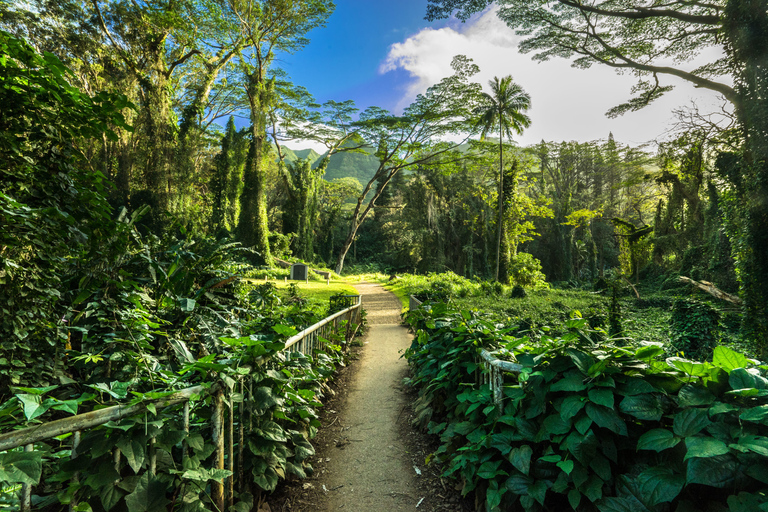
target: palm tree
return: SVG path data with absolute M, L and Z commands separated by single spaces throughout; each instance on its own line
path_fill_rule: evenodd
M 518 134 L 522 134 L 524 128 L 530 127 L 531 119 L 523 113 L 530 108 L 530 97 L 521 86 L 512 81 L 512 77 L 508 75 L 500 79 L 496 77 L 489 82 L 491 93 L 481 93 L 484 104 L 478 111 L 477 127 L 481 130 L 481 137 L 484 139 L 488 132 L 495 131 L 498 127 L 499 137 L 499 188 L 497 238 L 495 280 L 499 281 L 499 269 L 501 241 L 503 230 L 503 219 L 504 191 L 503 180 L 504 176 L 503 167 L 503 140 L 505 135 L 511 140 L 513 130 Z

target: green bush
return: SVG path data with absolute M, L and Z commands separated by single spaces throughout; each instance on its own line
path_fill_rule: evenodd
M 530 288 L 540 289 L 549 287 L 546 281 L 546 277 L 542 270 L 540 261 L 528 253 L 520 252 L 511 258 L 509 265 L 509 270 L 510 280 L 512 284 Z
M 720 338 L 719 331 L 719 312 L 709 304 L 691 299 L 678 299 L 673 304 L 670 322 L 671 340 L 668 350 L 671 355 L 681 353 L 690 358 L 700 360 L 707 359 L 718 344 Z
M 446 463 L 445 475 L 459 479 L 466 494 L 472 491 L 486 503 L 486 510 L 566 510 L 612 512 L 721 511 L 745 512 L 768 509 L 768 383 L 750 359 L 725 347 L 716 347 L 710 364 L 675 358 L 662 359 L 664 348 L 654 343 L 614 345 L 609 342 L 597 343 L 586 321 L 578 317 L 565 322 L 563 336 L 512 339 L 508 331 L 478 319 L 474 312 L 450 310 L 443 304 L 409 313 L 406 319 L 416 331 L 416 338 L 406 354 L 413 373 L 410 382 L 419 388 L 419 417 L 430 432 L 440 436 L 440 446 L 434 456 Z M 500 350 L 522 366 L 520 374 L 506 374 L 503 388 L 504 404 L 498 408 L 488 387 L 477 385 L 477 351 L 482 347 Z

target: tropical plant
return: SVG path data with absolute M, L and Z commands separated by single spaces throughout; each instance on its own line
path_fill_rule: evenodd
M 634 510 L 657 512 L 672 510 L 728 510 L 736 512 L 765 509 L 768 505 L 765 457 L 768 453 L 768 423 L 765 415 L 768 380 L 762 374 L 766 367 L 730 349 L 716 346 L 711 363 L 700 363 L 676 357 L 661 359 L 665 349 L 659 344 L 604 341 L 605 332 L 592 330 L 576 313 L 565 324 L 564 335 L 555 337 L 542 333 L 533 337 L 513 338 L 509 327 L 482 321 L 475 312 L 454 310 L 442 304 L 432 304 L 407 314 L 407 320 L 416 331 L 416 338 L 405 354 L 412 368 L 411 384 L 418 387 L 417 420 L 441 440 L 434 457 L 446 462 L 445 475 L 459 479 L 465 494 L 474 491 L 487 510 L 564 510 L 612 512 Z M 509 358 L 520 364 L 520 373 L 504 375 L 502 405 L 494 401 L 494 392 L 481 383 L 478 351 L 499 349 L 497 357 Z
M 511 140 L 513 130 L 516 134 L 522 134 L 524 128 L 530 127 L 531 119 L 523 113 L 530 108 L 530 96 L 517 84 L 512 81 L 512 77 L 508 75 L 500 79 L 496 77 L 489 82 L 491 93 L 482 93 L 483 104 L 478 109 L 476 113 L 478 117 L 477 126 L 480 130 L 483 138 L 491 131 L 498 129 L 499 139 L 499 183 L 498 216 L 496 255 L 496 267 L 494 279 L 499 280 L 502 235 L 504 226 L 503 216 L 504 204 L 504 182 L 503 141 L 505 136 Z

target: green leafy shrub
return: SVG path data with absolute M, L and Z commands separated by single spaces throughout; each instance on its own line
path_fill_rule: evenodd
M 545 289 L 549 287 L 546 281 L 546 276 L 542 271 L 541 262 L 530 254 L 523 252 L 519 252 L 512 257 L 509 264 L 509 272 L 510 280 L 512 284 L 530 288 L 541 289 Z
M 566 322 L 564 336 L 511 339 L 507 330 L 478 319 L 475 314 L 438 305 L 407 314 L 407 320 L 416 330 L 416 338 L 406 355 L 412 370 L 411 384 L 419 386 L 419 417 L 427 426 L 428 431 L 441 437 L 436 456 L 446 464 L 445 474 L 461 481 L 464 494 L 474 491 L 489 511 L 504 510 L 649 511 L 751 511 L 768 509 L 768 381 L 747 357 L 724 347 L 716 347 L 711 363 L 675 358 L 662 359 L 664 348 L 654 343 L 618 345 L 597 341 L 586 321 L 577 317 Z M 505 374 L 502 406 L 495 404 L 489 387 L 477 384 L 477 349 L 500 349 L 523 367 L 519 374 Z
M 682 353 L 689 358 L 700 360 L 707 359 L 718 344 L 720 336 L 719 321 L 720 315 L 718 311 L 708 304 L 691 299 L 677 299 L 672 306 L 672 315 L 670 321 L 671 341 L 667 350 L 672 354 Z

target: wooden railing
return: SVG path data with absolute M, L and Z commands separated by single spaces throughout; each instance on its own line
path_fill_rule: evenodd
M 518 364 L 496 358 L 494 353 L 484 349 L 480 349 L 477 355 L 477 362 L 480 370 L 475 376 L 478 384 L 483 385 L 488 385 L 492 392 L 495 405 L 500 409 L 503 407 L 503 386 L 505 373 L 518 374 L 522 371 L 522 366 Z M 409 309 L 414 310 L 422 306 L 422 302 L 412 295 L 409 295 Z
M 242 491 L 243 481 L 243 461 L 244 427 L 251 410 L 238 407 L 239 420 L 237 468 L 235 464 L 234 445 L 234 419 L 236 410 L 231 393 L 226 393 L 227 386 L 219 381 L 210 386 L 195 386 L 180 390 L 160 399 L 144 401 L 133 405 L 117 405 L 13 431 L 0 435 L 0 453 L 23 446 L 26 452 L 34 451 L 34 444 L 67 434 L 71 434 L 71 458 L 76 458 L 82 432 L 109 422 L 142 415 L 148 411 L 182 404 L 183 428 L 186 433 L 190 433 L 190 400 L 194 397 L 211 397 L 212 440 L 216 447 L 215 453 L 216 467 L 230 471 L 230 477 L 215 481 L 212 490 L 212 500 L 218 510 L 222 511 L 234 505 L 235 474 Z M 298 352 L 312 358 L 315 351 L 325 349 L 324 342 L 338 332 L 343 325 L 347 346 L 359 329 L 361 317 L 361 296 L 351 296 L 353 305 L 331 315 L 288 339 L 282 352 L 288 354 Z M 21 484 L 20 511 L 26 512 L 31 510 L 32 485 Z M 150 442 L 148 469 L 154 475 L 157 461 L 153 448 L 154 438 Z M 116 470 L 120 470 L 121 456 L 119 448 L 114 448 L 113 454 Z M 241 396 L 248 392 L 243 378 L 239 383 Z M 74 510 L 77 504 L 73 499 L 69 506 L 69 510 Z

